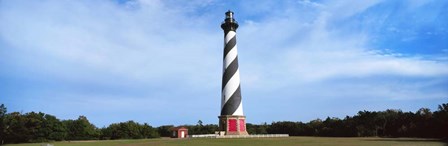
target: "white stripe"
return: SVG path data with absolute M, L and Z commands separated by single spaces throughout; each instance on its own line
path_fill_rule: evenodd
M 225 70 L 232 62 L 237 56 L 237 47 L 235 44 L 234 48 L 231 49 L 225 57 L 224 59 L 223 70 L 224 68 L 223 73 Z
M 222 102 L 221 109 L 223 108 L 225 104 L 229 99 L 235 92 L 239 86 L 240 85 L 240 81 L 239 68 L 227 83 L 224 87 L 222 93 Z M 225 57 L 223 63 L 223 72 L 224 74 L 225 70 L 232 62 L 237 56 L 237 45 L 235 44 L 234 48 L 231 49 Z M 225 37 L 224 46 L 234 37 L 236 36 L 236 32 L 234 31 L 229 31 Z M 237 109 L 232 115 L 243 115 L 243 111 L 242 102 L 241 100 L 240 104 Z
M 222 92 L 222 98 L 223 100 L 221 109 L 222 109 L 224 105 L 229 99 L 237 89 L 240 84 L 240 81 L 239 68 L 227 83 L 224 87 L 223 91 Z
M 229 31 L 225 37 L 225 44 L 226 44 L 236 35 L 235 31 Z
M 235 112 L 232 114 L 230 115 L 239 115 L 243 116 L 243 105 L 241 100 L 240 104 Z

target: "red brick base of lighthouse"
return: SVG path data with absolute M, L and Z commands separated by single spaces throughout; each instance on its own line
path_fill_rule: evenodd
M 219 125 L 221 130 L 224 131 L 225 131 L 225 135 L 248 135 L 248 133 L 246 130 L 246 125 L 245 116 L 227 115 L 221 115 L 223 116 L 219 116 Z

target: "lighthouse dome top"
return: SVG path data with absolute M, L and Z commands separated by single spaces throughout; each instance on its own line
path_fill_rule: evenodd
M 234 18 L 234 12 L 233 12 L 229 10 L 225 13 L 226 16 L 224 22 L 222 22 L 221 27 L 225 32 L 225 33 L 229 31 L 236 31 L 236 30 L 238 27 L 239 26 L 237 22 Z
M 229 10 L 225 13 L 226 15 L 226 19 L 233 19 L 233 14 L 235 13 L 230 10 Z

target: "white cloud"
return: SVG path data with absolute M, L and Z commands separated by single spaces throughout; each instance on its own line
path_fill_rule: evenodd
M 411 56 L 405 57 L 399 54 L 376 51 L 383 48 L 372 48 L 369 44 L 370 35 L 359 31 L 344 31 L 338 30 L 339 20 L 360 13 L 379 2 L 373 1 L 355 9 L 350 9 L 359 5 L 349 3 L 325 4 L 326 9 L 316 11 L 317 15 L 313 19 L 301 18 L 299 14 L 290 14 L 298 17 L 277 18 L 267 19 L 260 22 L 251 21 L 241 26 L 246 30 L 241 30 L 239 36 L 244 37 L 243 44 L 239 43 L 241 54 L 251 58 L 243 58 L 242 79 L 249 79 L 243 82 L 250 88 L 254 88 L 253 92 L 259 90 L 277 92 L 287 87 L 297 87 L 297 98 L 330 94 L 339 98 L 361 97 L 367 94 L 372 97 L 406 100 L 429 98 L 444 98 L 448 93 L 439 88 L 436 93 L 424 89 L 430 87 L 435 88 L 446 83 L 445 78 L 448 74 L 448 63 L 440 61 L 427 60 L 417 56 Z M 331 81 L 335 79 L 346 79 L 349 84 L 343 86 L 351 96 L 339 96 L 336 94 L 343 94 L 331 88 L 340 84 Z M 367 80 L 363 89 L 356 90 L 360 84 L 349 79 L 365 79 L 383 77 L 389 76 L 397 78 L 378 79 L 384 81 L 381 85 Z M 305 90 L 313 90 L 306 85 L 314 87 L 322 87 L 321 93 L 301 94 Z M 412 80 L 414 79 L 423 79 L 416 81 L 396 84 L 397 80 Z M 402 90 L 391 90 L 395 86 L 403 86 Z M 408 86 L 404 84 L 416 84 L 420 86 Z
M 210 67 L 208 63 L 200 64 L 204 59 L 212 61 L 209 54 L 211 49 L 217 47 L 220 41 L 208 36 L 220 37 L 213 32 L 199 29 L 191 23 L 185 23 L 186 17 L 177 12 L 173 12 L 156 1 L 138 1 L 139 8 L 129 10 L 123 9 L 112 3 L 99 3 L 95 6 L 82 2 L 59 2 L 48 4 L 37 2 L 33 4 L 25 4 L 17 9 L 5 10 L 3 19 L 6 23 L 2 24 L 2 38 L 16 48 L 28 52 L 43 54 L 47 58 L 39 58 L 39 64 L 51 63 L 55 59 L 72 62 L 78 67 L 99 70 L 103 73 L 114 74 L 136 80 L 141 80 L 165 78 L 167 74 L 175 75 L 187 73 L 194 77 L 195 70 Z M 43 72 L 52 72 L 56 75 L 70 76 L 62 69 L 48 69 Z M 24 11 L 29 7 L 38 11 Z M 18 13 L 26 13 L 21 15 L 14 15 Z M 28 67 L 33 68 L 32 64 Z
M 326 11 L 330 12 L 332 14 L 336 16 L 332 18 L 344 18 L 349 17 L 364 11 L 370 7 L 371 7 L 379 3 L 384 0 L 368 0 L 364 1 L 331 1 L 326 3 L 327 7 L 328 6 Z

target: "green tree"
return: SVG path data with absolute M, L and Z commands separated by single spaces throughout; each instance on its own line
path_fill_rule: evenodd
M 6 135 L 5 132 L 6 127 L 5 120 L 6 115 L 7 111 L 7 109 L 5 105 L 3 104 L 1 104 L 0 107 L 0 135 L 3 135 L 0 138 L 0 145 L 3 145 L 4 143 L 4 135 Z
M 196 132 L 194 133 L 201 134 L 206 134 L 203 129 L 203 122 L 200 120 L 198 120 L 197 124 L 194 128 Z
M 141 131 L 143 138 L 156 138 L 160 137 L 160 136 L 156 129 L 146 123 L 142 124 L 144 125 L 141 125 Z
M 37 113 L 33 112 L 28 113 L 24 114 L 26 126 L 25 129 L 26 129 L 28 134 L 28 139 L 27 137 L 28 142 L 41 142 L 48 141 L 47 136 L 45 131 L 49 130 L 51 129 L 46 129 L 49 127 L 45 127 L 44 124 L 45 120 L 44 118 L 45 114 L 41 112 Z
M 266 124 L 268 123 L 264 123 L 260 125 L 259 125 L 248 123 L 246 123 L 246 129 L 249 134 L 267 134 L 267 128 L 270 127 Z
M 171 134 L 170 129 L 174 127 L 173 125 L 162 125 L 164 126 L 160 126 L 157 128 L 157 132 L 158 132 L 160 136 L 165 137 L 170 137 L 172 133 Z
M 109 127 L 111 126 L 107 127 L 104 127 L 100 129 L 100 135 L 99 139 L 102 140 L 110 140 L 112 135 L 112 131 Z
M 119 139 L 123 137 L 124 137 L 124 133 L 121 129 L 119 124 L 115 123 L 114 123 L 110 125 L 104 130 L 102 130 L 106 132 L 102 133 L 106 135 L 104 136 L 111 139 Z
M 23 116 L 18 112 L 14 112 L 7 114 L 5 117 L 5 125 L 6 125 L 4 133 L 6 135 L 2 135 L 5 141 L 5 143 L 10 143 L 29 142 L 27 141 L 31 138 L 29 136 L 31 135 L 30 131 L 27 129 L 26 120 L 24 116 Z
M 305 134 L 305 124 L 301 122 L 296 122 L 284 121 L 282 122 L 273 122 L 269 128 L 266 130 L 270 133 L 275 134 L 288 134 L 292 136 L 300 136 Z
M 59 141 L 64 140 L 67 136 L 67 130 L 66 128 L 60 120 L 55 117 L 56 116 L 46 114 L 44 117 L 45 119 L 43 126 L 45 127 L 44 131 L 45 137 L 49 140 L 54 140 Z
M 63 123 L 67 129 L 68 133 L 67 134 L 67 140 L 90 140 L 99 139 L 100 131 L 92 124 L 91 124 L 85 116 L 79 116 L 77 120 L 67 120 L 63 121 Z
M 153 138 L 160 137 L 159 134 L 156 129 L 146 123 L 142 124 L 144 125 L 138 123 L 131 120 L 131 121 L 116 123 L 110 125 L 106 128 L 101 128 L 102 134 L 102 139 L 134 139 L 149 138 Z
M 434 115 L 434 125 L 432 126 L 436 127 L 437 130 L 435 130 L 435 137 L 441 138 L 448 139 L 448 132 L 447 134 L 448 128 L 448 103 L 445 103 L 438 106 L 438 110 L 433 113 Z
M 125 135 L 127 135 L 123 138 L 127 138 L 138 139 L 143 138 L 142 133 L 141 135 L 140 128 L 141 128 L 139 124 L 131 120 L 131 121 L 126 122 L 124 123 L 120 123 L 121 128 L 122 128 L 121 130 L 125 131 Z
M 321 119 L 315 119 L 317 120 L 313 120 L 308 123 L 309 126 L 307 126 L 311 129 L 310 134 L 313 136 L 318 136 L 321 132 L 323 127 L 323 123 Z
M 200 133 L 207 134 L 213 134 L 216 130 L 217 132 L 219 128 L 218 125 L 214 124 L 205 124 L 207 125 L 203 125 L 201 130 L 203 131 Z
M 377 116 L 377 112 L 363 111 L 359 111 L 357 115 L 353 117 L 356 123 L 357 135 L 358 136 L 364 137 L 365 136 L 377 136 L 376 126 L 375 121 L 375 117 Z

